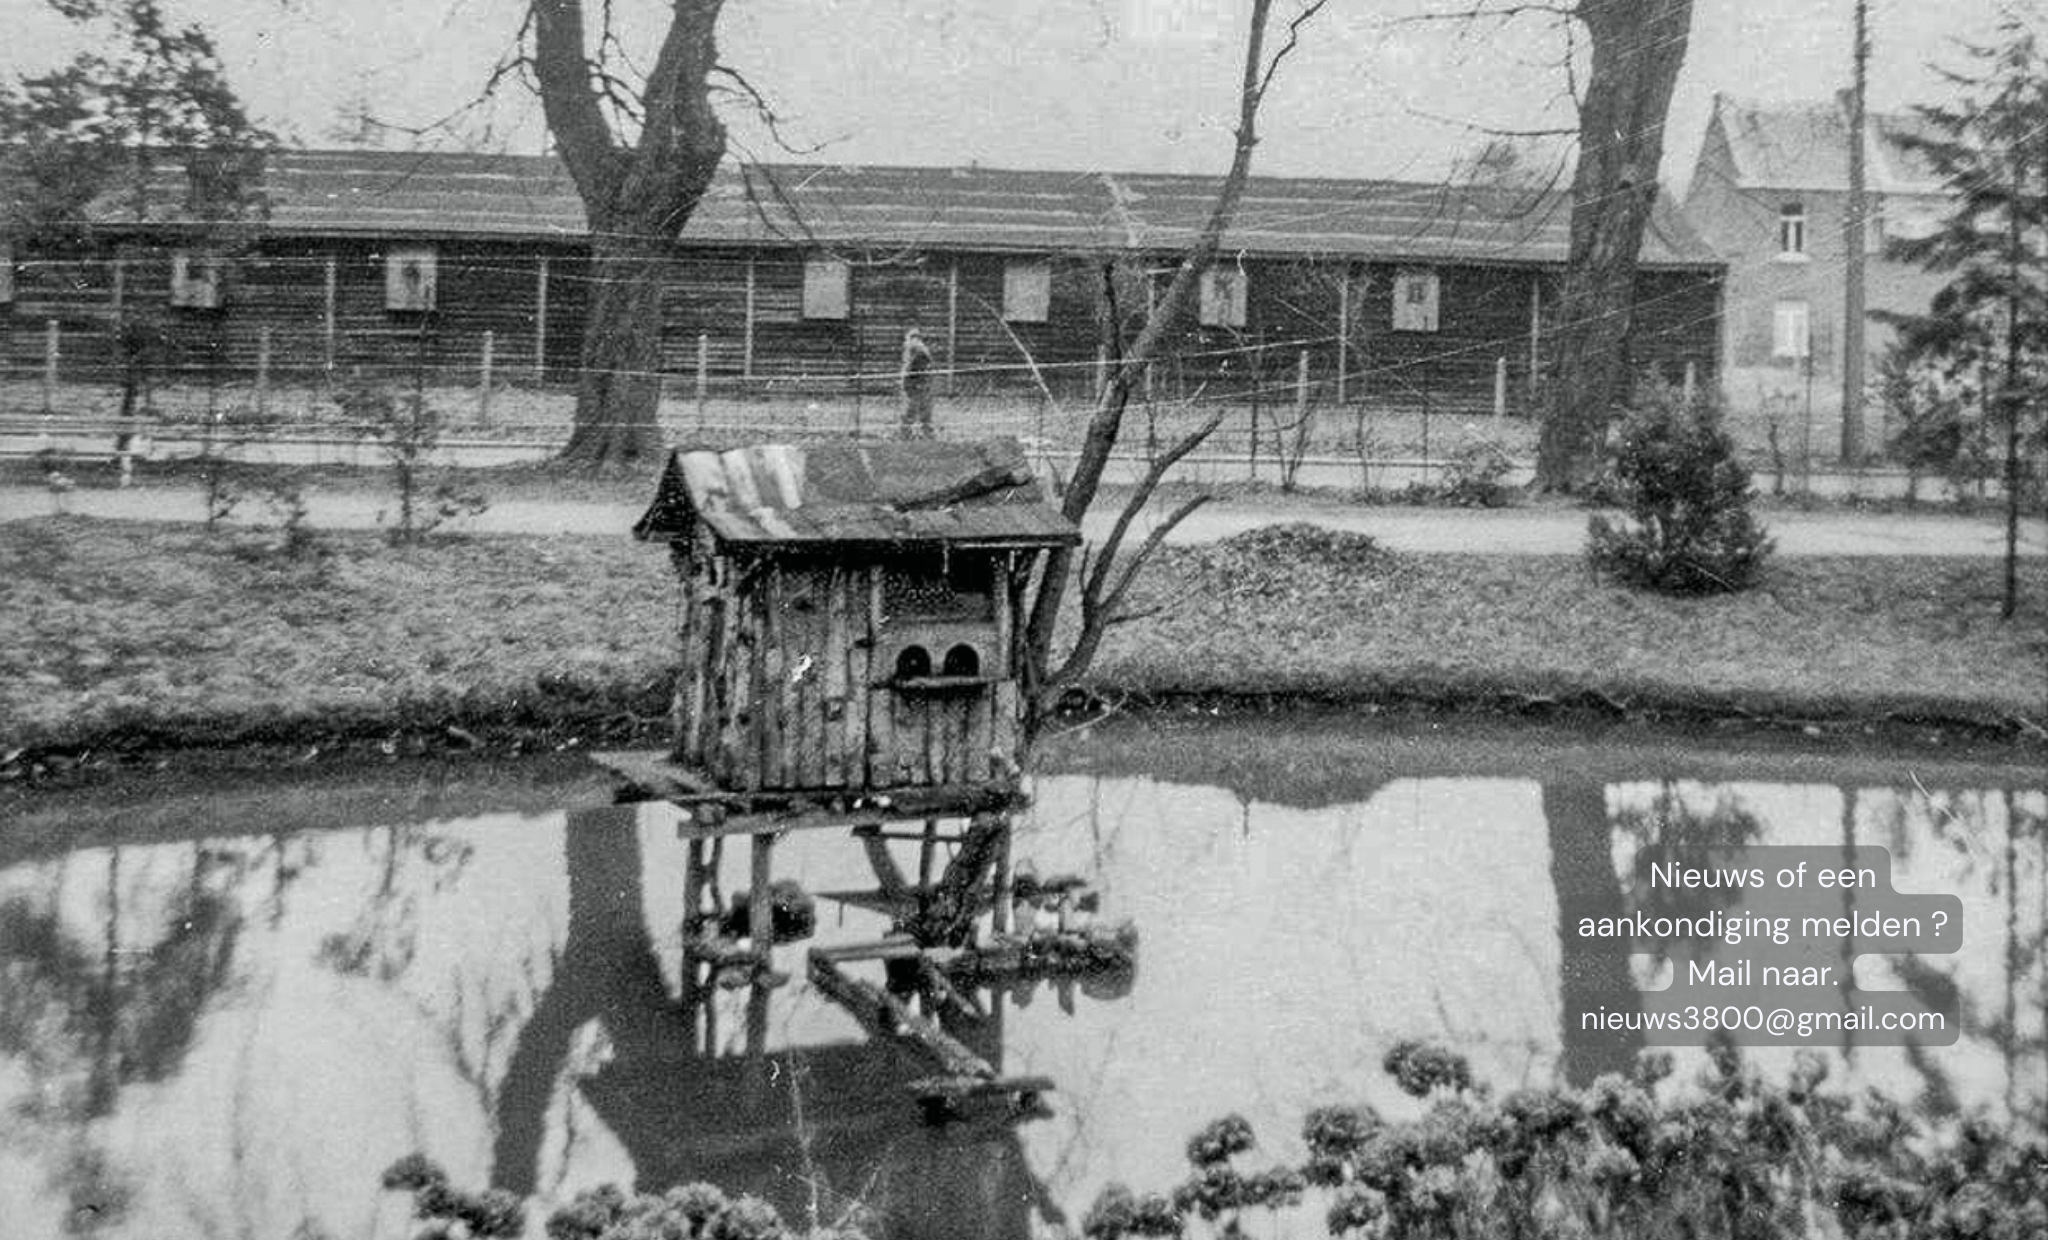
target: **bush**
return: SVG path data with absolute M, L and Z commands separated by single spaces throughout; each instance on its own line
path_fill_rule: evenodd
M 1738 459 L 1732 439 L 1721 426 L 1718 409 L 1708 401 L 1687 402 L 1666 386 L 1653 389 L 1625 422 L 1615 447 L 1612 490 L 1629 520 L 1616 524 L 1597 514 L 1589 520 L 1587 555 L 1594 569 L 1626 583 L 1671 594 L 1691 595 L 1739 591 L 1753 584 L 1773 544 L 1749 510 L 1752 493 L 1748 472 Z

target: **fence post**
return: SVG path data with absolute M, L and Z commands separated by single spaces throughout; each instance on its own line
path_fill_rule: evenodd
M 1695 362 L 1688 361 L 1685 367 L 1683 381 L 1683 401 L 1689 405 L 1693 403 L 1696 397 L 1697 389 L 1697 370 Z
M 325 259 L 323 317 L 323 367 L 325 378 L 332 384 L 337 363 L 337 318 L 338 272 L 337 260 L 330 256 Z
M 547 339 L 548 331 L 548 296 L 550 269 L 550 259 L 548 255 L 540 255 L 538 262 L 536 278 L 535 328 L 533 346 L 533 379 L 536 386 L 544 383 L 546 374 Z
M 490 422 L 491 406 L 493 397 L 494 379 L 495 333 L 491 328 L 483 332 L 480 363 L 479 420 L 480 424 L 488 426 Z
M 696 385 L 695 392 L 697 416 L 697 426 L 700 433 L 706 429 L 708 397 L 708 334 L 700 333 L 697 339 L 696 368 Z
M 43 378 L 43 412 L 47 415 L 54 412 L 54 400 L 59 374 L 60 340 L 60 324 L 56 318 L 46 320 Z
M 267 411 L 272 351 L 272 328 L 266 324 L 259 331 L 255 381 L 255 410 L 259 420 L 264 417 Z
M 1506 356 L 1501 356 L 1496 359 L 1493 411 L 1496 418 L 1504 417 L 1507 410 L 1508 362 Z

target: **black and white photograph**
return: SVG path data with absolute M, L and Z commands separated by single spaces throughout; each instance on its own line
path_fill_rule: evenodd
M 2029 0 L 643 0 L 0 0 L 0 1237 L 45 1240 L 2030 1240 L 2048 1238 L 2048 6 Z

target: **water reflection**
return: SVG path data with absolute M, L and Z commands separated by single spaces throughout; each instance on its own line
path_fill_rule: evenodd
M 184 813 L 115 812 L 91 795 L 38 801 L 0 856 L 0 1212 L 15 1236 L 402 1235 L 403 1205 L 373 1191 L 383 1164 L 422 1147 L 467 1185 L 499 1184 L 552 1200 L 606 1180 L 651 1189 L 694 1178 L 768 1196 L 796 1219 L 866 1203 L 891 1235 L 1030 1235 L 1059 1229 L 1110 1179 L 1157 1186 L 1178 1178 L 1184 1137 L 1226 1110 L 1246 1113 L 1277 1160 L 1306 1109 L 1339 1098 L 1403 1108 L 1378 1068 L 1387 1046 L 1413 1036 L 1454 1043 L 1497 1085 L 1583 1079 L 1626 1060 L 1630 1045 L 1580 1048 L 1561 1037 L 1568 1012 L 1631 1000 L 1626 963 L 1581 953 L 1559 922 L 1568 900 L 1619 897 L 1638 849 L 1655 843 L 1881 844 L 1892 851 L 1897 889 L 1957 892 L 1965 901 L 1966 949 L 1949 957 L 1863 959 L 1866 983 L 1959 994 L 1964 1034 L 1955 1048 L 1852 1048 L 1837 1079 L 1881 1087 L 1931 1112 L 1978 1108 L 2048 1120 L 2048 969 L 2048 801 L 2037 775 L 1860 756 L 1840 761 L 1409 737 L 1267 720 L 1248 727 L 1122 729 L 1057 757 L 1017 848 L 1042 873 L 1092 877 L 1110 915 L 1139 923 L 1144 964 L 1127 991 L 983 997 L 985 1020 L 952 1015 L 948 1030 L 1007 1071 L 1057 1080 L 1049 1119 L 925 1128 L 903 1086 L 924 1070 L 862 1032 L 800 977 L 774 993 L 710 990 L 693 1008 L 682 982 L 683 845 L 657 810 L 547 811 L 595 798 L 580 775 L 552 790 L 523 774 L 503 801 L 472 775 L 466 811 L 423 797 L 401 767 L 387 808 L 360 782 L 338 797 L 312 782 L 178 801 Z M 786 840 L 778 864 L 823 903 L 819 942 L 870 940 L 886 927 L 914 858 L 834 836 Z

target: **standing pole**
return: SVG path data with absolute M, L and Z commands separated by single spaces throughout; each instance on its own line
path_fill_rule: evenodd
M 742 379 L 751 380 L 754 376 L 756 306 L 757 292 L 756 261 L 751 253 L 747 259 L 745 271 L 745 309 L 743 326 Z
M 534 382 L 538 385 L 544 382 L 546 370 L 547 321 L 550 266 L 550 256 L 542 255 L 539 259 L 536 281 L 536 300 L 533 369 Z
M 700 433 L 705 430 L 707 418 L 708 394 L 708 334 L 700 333 L 697 339 L 695 396 L 696 404 L 698 429 Z
M 1849 97 L 1849 191 L 1843 221 L 1845 291 L 1842 356 L 1841 453 L 1844 464 L 1853 468 L 1861 464 L 1865 453 L 1863 437 L 1865 366 L 1866 261 L 1868 207 L 1866 181 L 1866 125 L 1867 62 L 1869 57 L 1868 0 L 1856 0 L 1854 12 L 1853 82 Z
M 487 426 L 490 421 L 494 382 L 495 332 L 491 329 L 486 329 L 483 334 L 481 348 L 478 411 L 479 423 Z
M 1508 359 L 1503 355 L 1496 358 L 1493 401 L 1493 410 L 1495 418 L 1503 418 L 1506 413 L 1508 382 Z
M 1341 269 L 1338 307 L 1335 400 L 1340 407 L 1347 403 L 1348 386 L 1351 285 L 1351 264 L 1345 263 Z
M 948 272 L 947 349 L 946 357 L 947 377 L 947 395 L 958 396 L 957 352 L 958 332 L 959 265 L 956 257 L 950 262 Z
M 46 319 L 43 376 L 43 413 L 48 416 L 54 412 L 54 400 L 59 375 L 60 341 L 61 328 L 58 319 Z
M 266 324 L 259 330 L 255 383 L 255 411 L 260 421 L 267 413 L 269 395 L 272 353 L 272 328 Z
M 323 343 L 323 368 L 326 377 L 331 384 L 337 362 L 337 307 L 338 275 L 337 260 L 330 255 L 325 261 L 324 278 Z

